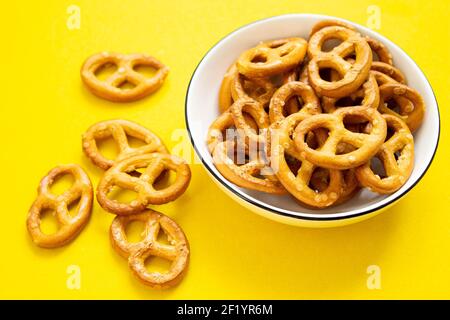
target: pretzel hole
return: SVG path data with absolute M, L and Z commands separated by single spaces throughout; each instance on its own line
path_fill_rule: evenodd
M 359 115 L 348 114 L 344 116 L 343 121 L 344 127 L 348 130 L 354 132 L 365 133 L 369 134 L 372 128 L 371 124 L 365 116 Z
M 105 138 L 99 139 L 96 140 L 97 149 L 98 149 L 101 155 L 107 159 L 113 160 L 117 158 L 119 154 L 119 148 L 112 136 L 110 136 Z
M 156 241 L 161 244 L 169 245 L 173 245 L 170 240 L 170 236 L 165 232 L 163 228 L 160 228 L 158 234 Z
M 314 131 L 312 131 L 308 132 L 305 136 L 305 142 L 308 146 L 311 149 L 315 150 L 317 149 L 324 144 L 326 140 L 330 133 L 330 130 L 327 128 L 319 128 Z
M 388 125 L 387 128 L 387 134 L 385 140 L 386 141 L 388 141 L 396 132 L 395 128 L 392 127 Z
M 118 84 L 117 87 L 118 88 L 122 90 L 130 90 L 136 87 L 136 85 L 131 82 L 127 80 L 124 80 L 124 81 Z
M 338 144 L 336 148 L 336 155 L 341 155 L 349 153 L 357 149 L 353 146 L 347 143 L 343 142 L 342 142 Z
M 291 53 L 293 49 L 293 47 L 289 47 L 287 48 L 281 52 L 279 56 L 282 57 L 284 57 Z
M 41 232 L 47 235 L 49 235 L 53 234 L 57 232 L 59 228 L 59 224 L 57 219 L 56 216 L 56 212 L 52 209 L 43 209 L 43 210 L 40 215 L 40 228 Z
M 155 272 L 162 273 L 166 273 L 170 270 L 172 263 L 172 261 L 166 259 L 158 256 L 150 256 L 145 259 L 144 264 L 147 270 L 147 271 L 152 273 Z
M 137 193 L 133 190 L 122 188 L 118 186 L 113 186 L 111 190 L 108 194 L 108 198 L 111 200 L 115 200 L 119 202 L 120 203 L 129 203 L 137 198 Z
M 338 81 L 342 79 L 343 78 L 341 74 L 336 70 L 332 68 L 327 68 L 319 68 L 319 75 L 322 80 L 330 82 Z
M 338 46 L 343 42 L 341 39 L 335 38 L 330 38 L 328 39 L 327 39 L 323 42 L 321 47 L 321 51 L 325 52 L 329 52 L 333 50 L 334 48 Z
M 399 160 L 399 159 L 401 156 L 403 148 L 399 150 L 398 149 L 395 153 L 394 151 L 394 156 L 398 164 Z
M 146 145 L 147 143 L 143 140 L 136 137 L 132 136 L 128 134 L 127 133 L 127 138 L 129 147 L 134 148 L 136 149 Z
M 330 182 L 330 177 L 329 170 L 322 168 L 318 167 L 316 168 L 315 168 L 311 176 L 311 178 L 309 182 L 309 188 L 310 188 L 317 192 L 321 192 L 325 190 L 328 186 Z
M 133 67 L 133 70 L 141 74 L 147 78 L 151 78 L 154 77 L 157 72 L 157 70 L 156 68 L 149 65 L 139 64 L 138 64 Z
M 153 184 L 153 188 L 156 190 L 162 190 L 167 188 L 175 182 L 177 177 L 176 172 L 175 172 L 171 170 L 165 170 L 156 178 L 154 183 Z
M 286 162 L 291 172 L 296 176 L 301 167 L 301 161 L 287 154 L 286 153 L 285 158 Z
M 73 201 L 69 204 L 67 206 L 69 216 L 72 218 L 76 217 L 78 215 L 78 211 L 80 202 L 80 198 L 77 199 Z
M 145 229 L 145 224 L 143 221 L 137 220 L 131 220 L 125 227 L 125 233 L 127 241 L 131 243 L 136 243 L 141 241 L 144 239 L 145 233 L 144 235 Z
M 62 194 L 63 193 L 68 190 L 72 187 L 75 181 L 75 180 L 72 174 L 68 173 L 63 173 L 65 174 L 58 175 L 50 186 L 49 188 L 50 192 L 56 195 Z
M 108 78 L 114 74 L 117 71 L 118 67 L 115 63 L 111 62 L 107 62 L 96 69 L 94 73 L 97 78 L 102 81 L 106 80 Z
M 335 104 L 335 107 L 342 107 L 355 106 L 362 105 L 363 99 L 363 97 L 353 97 L 355 98 L 349 97 L 345 97 L 338 99 Z
M 382 179 L 386 177 L 387 177 L 387 175 L 382 161 L 376 156 L 372 158 L 370 162 L 370 167 L 374 174 L 379 176 Z
M 386 107 L 399 114 L 402 114 L 402 111 L 400 105 L 396 99 L 395 98 L 391 98 L 385 101 L 385 103 Z
M 256 64 L 262 64 L 267 62 L 267 57 L 261 54 L 258 54 L 256 55 L 252 58 L 250 62 Z

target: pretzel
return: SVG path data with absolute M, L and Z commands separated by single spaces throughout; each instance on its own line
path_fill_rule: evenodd
M 237 72 L 237 68 L 235 63 L 233 63 L 227 70 L 222 81 L 221 86 L 219 92 L 219 109 L 220 113 L 222 113 L 229 109 L 229 108 L 232 104 L 234 100 L 231 94 L 231 88 L 233 80 L 234 80 L 235 74 Z
M 298 112 L 309 114 L 309 115 L 321 113 L 321 109 L 319 101 L 312 88 L 308 85 L 298 81 L 293 81 L 285 84 L 276 91 L 271 100 L 269 110 L 269 115 L 271 123 L 281 120 L 285 118 L 284 113 L 284 108 L 287 104 L 292 98 L 300 97 L 303 101 L 303 105 Z
M 378 152 L 375 156 L 382 162 L 384 169 L 386 173 L 386 177 L 381 177 L 372 170 L 370 161 L 361 166 L 356 169 L 356 175 L 360 183 L 371 190 L 383 194 L 388 194 L 394 192 L 404 185 L 411 173 L 414 165 L 414 144 L 413 137 L 407 125 L 399 118 L 395 116 L 384 114 L 383 116 L 387 123 L 387 126 L 394 131 L 393 135 L 385 141 Z M 397 161 L 396 157 L 396 153 L 399 153 Z
M 143 213 L 126 216 L 116 216 L 113 221 L 110 228 L 110 237 L 113 248 L 123 257 L 128 259 L 129 266 L 135 276 L 145 284 L 155 288 L 166 288 L 176 285 L 183 277 L 186 272 L 189 262 L 190 249 L 188 241 L 181 227 L 173 220 L 161 213 L 149 209 Z M 147 271 L 145 264 L 145 260 L 150 256 L 155 256 L 170 260 L 172 262 L 169 270 L 165 273 Z M 144 223 L 145 227 L 142 240 L 138 242 L 132 243 L 127 240 L 126 233 L 126 226 L 133 221 L 140 221 Z M 164 244 L 157 241 L 159 232 L 165 232 L 169 240 L 170 244 Z
M 150 204 L 163 204 L 174 200 L 184 193 L 190 181 L 191 173 L 189 167 L 184 160 L 172 155 L 157 153 L 150 153 L 134 156 L 123 160 L 117 163 L 105 172 L 98 185 L 97 190 L 97 199 L 100 205 L 106 210 L 112 213 L 120 215 L 127 215 L 141 212 Z M 135 191 L 137 194 L 137 198 L 129 203 L 121 203 L 114 199 L 109 199 L 108 196 L 114 186 L 125 189 Z M 168 186 L 162 189 L 156 190 L 153 185 L 155 181 L 165 170 L 172 170 L 176 172 L 176 180 Z M 130 174 L 142 168 L 146 170 L 139 177 L 133 176 Z
M 308 65 L 308 69 L 309 81 L 318 94 L 334 98 L 338 98 L 346 96 L 357 90 L 363 83 L 367 79 L 372 60 L 372 53 L 368 44 L 360 34 L 344 27 L 332 26 L 321 29 L 311 37 L 308 48 L 308 53 L 311 60 Z M 337 71 L 343 77 L 340 80 L 331 82 L 321 78 L 319 71 L 323 68 L 331 68 Z M 327 52 L 322 52 L 322 46 L 325 40 L 338 38 L 344 42 Z M 345 58 L 354 51 L 355 57 L 355 63 L 347 62 Z
M 318 167 L 303 158 L 296 148 L 290 136 L 297 125 L 309 117 L 309 115 L 302 113 L 296 113 L 272 125 L 270 132 L 271 142 L 271 162 L 272 168 L 282 185 L 298 200 L 312 207 L 321 208 L 327 207 L 335 203 L 339 198 L 342 191 L 342 186 L 343 182 L 340 170 L 328 170 L 330 176 L 328 185 L 319 192 L 313 189 L 309 186 L 312 175 Z M 292 158 L 301 162 L 301 166 L 293 173 L 286 159 L 288 155 Z M 319 142 L 324 141 L 327 137 L 318 137 Z
M 260 143 L 265 143 L 266 138 L 264 133 L 269 126 L 269 117 L 262 106 L 258 103 L 253 100 L 243 99 L 236 100 L 231 107 L 230 110 L 236 128 L 241 129 L 246 137 L 255 142 Z M 244 116 L 244 112 L 250 115 L 255 121 L 257 125 L 260 132 L 255 131 L 245 120 Z
M 391 54 L 387 48 L 384 44 L 368 36 L 364 37 L 367 42 L 372 50 L 378 57 L 379 61 L 392 65 L 393 63 Z M 310 37 L 318 31 L 326 27 L 333 26 L 338 26 L 346 28 L 351 30 L 357 32 L 357 29 L 352 25 L 348 23 L 338 20 L 322 20 L 315 24 L 311 30 Z
M 358 90 L 348 96 L 349 100 L 354 103 L 358 99 L 362 99 L 360 106 L 371 108 L 377 108 L 379 104 L 379 92 L 377 82 L 374 75 L 370 74 L 366 82 Z M 337 105 L 340 99 L 326 97 L 322 97 L 322 106 L 325 113 L 331 113 L 337 110 Z M 344 106 L 349 107 L 348 104 Z
M 359 183 L 356 177 L 355 173 L 355 169 L 350 169 L 341 171 L 342 177 L 342 183 L 341 192 L 338 199 L 331 205 L 336 206 L 345 202 L 352 198 L 359 189 Z M 328 188 L 329 182 L 329 170 L 323 168 L 319 168 L 315 170 L 311 176 L 310 183 L 312 187 L 320 192 L 322 192 Z
M 170 69 L 156 59 L 148 55 L 142 54 L 131 54 L 127 55 L 118 53 L 112 53 L 104 52 L 93 55 L 86 60 L 81 69 L 81 78 L 91 92 L 100 97 L 111 101 L 120 102 L 126 102 L 138 100 L 159 89 L 163 83 Z M 117 71 L 104 81 L 97 78 L 95 74 L 100 68 L 109 64 L 113 64 L 117 66 Z M 155 75 L 150 78 L 148 78 L 133 69 L 137 66 L 150 66 L 157 70 Z M 129 82 L 136 86 L 131 89 L 127 89 L 121 90 L 120 85 L 126 82 Z
M 160 138 L 149 130 L 133 122 L 125 120 L 106 120 L 93 125 L 82 135 L 82 142 L 83 150 L 88 158 L 97 166 L 102 169 L 107 170 L 116 163 L 126 158 L 142 154 L 155 152 L 162 153 L 169 153 Z M 119 153 L 116 159 L 107 159 L 99 152 L 96 141 L 109 138 L 112 137 L 118 145 Z M 135 148 L 130 147 L 127 136 L 130 136 L 145 142 L 145 145 Z
M 259 78 L 266 77 L 285 72 L 291 69 L 300 63 L 303 59 L 305 55 L 307 47 L 307 42 L 301 38 L 287 38 L 278 40 L 263 42 L 258 45 L 257 46 L 246 51 L 238 58 L 237 65 L 239 72 L 250 78 Z
M 378 109 L 381 113 L 393 115 L 405 121 L 411 131 L 414 132 L 421 124 L 423 120 L 425 111 L 425 104 L 421 95 L 416 90 L 399 83 L 388 83 L 380 87 L 380 104 Z M 398 103 L 400 112 L 390 109 L 387 103 L 390 99 L 398 100 L 398 98 L 403 98 L 409 100 L 410 104 L 404 104 Z
M 393 66 L 389 64 L 381 62 L 375 61 L 372 63 L 371 70 L 373 71 L 377 71 L 382 73 L 388 76 L 392 79 L 399 83 L 406 84 L 406 80 L 405 77 L 401 71 Z
M 261 191 L 273 194 L 284 194 L 287 192 L 272 172 L 266 173 L 263 170 L 270 171 L 270 168 L 268 168 L 266 162 L 259 157 L 254 157 L 244 164 L 236 163 L 229 156 L 230 151 L 234 153 L 237 146 L 235 141 L 228 140 L 217 144 L 213 151 L 213 161 L 216 167 L 225 178 L 238 186 L 254 190 Z
M 346 108 L 341 108 L 331 114 L 322 114 L 311 116 L 300 123 L 296 128 L 294 134 L 294 138 L 295 144 L 302 157 L 311 162 L 324 168 L 344 170 L 356 167 L 366 162 L 375 155 L 382 144 L 386 136 L 386 122 L 379 112 L 375 109 L 363 107 L 348 107 Z M 305 136 L 309 132 L 319 128 L 325 128 L 329 130 L 329 136 L 327 140 L 321 148 L 316 150 L 309 147 L 305 141 Z M 371 125 L 371 130 L 369 134 L 352 132 L 345 128 L 344 121 L 348 117 L 356 117 L 366 119 Z M 337 154 L 337 148 L 340 143 L 346 143 L 355 147 L 355 150 L 345 154 Z
M 70 242 L 79 234 L 87 223 L 90 217 L 93 197 L 92 185 L 89 178 L 80 166 L 72 164 L 58 166 L 52 169 L 41 181 L 38 190 L 38 196 L 30 208 L 27 219 L 27 225 L 28 231 L 34 243 L 40 247 L 49 248 L 60 247 Z M 40 228 L 41 221 L 40 217 L 44 209 L 50 209 L 54 211 L 60 228 L 53 234 L 49 235 L 42 232 Z M 71 187 L 63 193 L 59 195 L 54 194 L 50 191 L 50 187 L 56 179 L 65 174 L 69 174 L 73 176 L 75 181 Z M 79 199 L 76 215 L 72 217 L 69 212 L 68 207 L 77 201 Z

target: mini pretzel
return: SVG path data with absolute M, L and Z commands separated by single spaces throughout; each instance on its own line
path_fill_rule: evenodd
M 266 77 L 285 72 L 293 68 L 301 62 L 305 55 L 307 47 L 307 42 L 301 38 L 288 38 L 278 40 L 263 42 L 255 47 L 244 52 L 239 58 L 237 62 L 237 65 L 239 72 L 250 78 L 259 78 Z
M 148 55 L 142 54 L 131 54 L 127 55 L 118 53 L 111 53 L 105 52 L 93 55 L 86 60 L 81 69 L 81 76 L 83 81 L 91 92 L 100 97 L 111 101 L 120 102 L 126 102 L 138 100 L 160 88 L 169 71 L 167 67 L 156 59 Z M 99 69 L 108 64 L 113 64 L 117 66 L 118 70 L 104 81 L 98 79 L 95 74 Z M 150 66 L 157 70 L 155 75 L 150 78 L 148 78 L 133 69 L 137 66 Z M 131 89 L 127 89 L 121 90 L 120 85 L 126 82 L 132 83 L 135 87 Z
M 155 153 L 134 156 L 123 160 L 117 163 L 105 172 L 98 185 L 97 190 L 97 199 L 100 205 L 106 210 L 112 213 L 120 215 L 126 215 L 141 212 L 150 204 L 163 204 L 174 200 L 184 193 L 190 181 L 191 173 L 189 167 L 184 160 L 172 155 Z M 137 192 L 137 198 L 129 203 L 122 203 L 114 199 L 107 198 L 114 186 L 125 189 Z M 162 189 L 156 190 L 153 185 L 155 181 L 165 170 L 172 170 L 176 172 L 176 180 L 168 186 Z M 133 176 L 129 173 L 135 172 L 141 168 L 146 170 L 139 177 Z
M 387 122 L 387 126 L 394 131 L 393 135 L 385 141 L 378 152 L 375 156 L 382 162 L 386 176 L 383 178 L 373 172 L 370 161 L 356 169 L 356 175 L 360 183 L 371 190 L 383 194 L 389 194 L 399 189 L 408 179 L 412 171 L 414 164 L 414 144 L 413 137 L 407 125 L 400 119 L 394 116 L 385 114 L 383 116 Z M 394 155 L 399 152 L 398 161 Z
M 321 113 L 321 109 L 319 100 L 315 94 L 312 88 L 308 85 L 298 81 L 295 81 L 287 83 L 278 89 L 273 96 L 270 103 L 269 111 L 269 115 L 271 123 L 281 120 L 285 118 L 284 113 L 284 108 L 287 104 L 290 99 L 299 97 L 302 99 L 303 105 L 298 112 L 309 114 L 309 115 Z
M 358 90 L 351 94 L 347 97 L 353 102 L 359 98 L 363 98 L 360 106 L 371 108 L 377 108 L 379 104 L 379 91 L 376 79 L 375 79 L 374 75 L 370 74 L 366 82 Z M 331 113 L 337 110 L 337 104 L 339 101 L 339 99 L 326 97 L 322 97 L 322 104 L 323 110 L 327 113 Z M 345 105 L 346 108 L 351 106 Z
M 188 241 L 181 227 L 177 225 L 175 221 L 160 213 L 149 209 L 143 213 L 127 216 L 116 216 L 111 225 L 110 230 L 110 237 L 113 248 L 123 257 L 128 259 L 129 266 L 135 276 L 145 284 L 155 288 L 166 288 L 176 285 L 183 277 L 188 267 L 190 251 Z M 150 256 L 155 256 L 170 260 L 172 262 L 169 270 L 165 273 L 147 271 L 145 264 L 145 260 Z M 142 221 L 145 225 L 142 241 L 132 243 L 127 240 L 125 229 L 127 225 L 133 221 Z M 169 240 L 170 244 L 164 244 L 157 241 L 159 232 L 165 232 Z
M 265 143 L 265 132 L 269 126 L 269 117 L 262 106 L 258 103 L 253 100 L 239 99 L 238 101 L 234 102 L 230 109 L 231 114 L 233 118 L 236 128 L 241 129 L 246 137 L 256 142 L 261 143 Z M 245 120 L 244 116 L 244 112 L 250 115 L 255 121 L 257 125 L 260 132 L 256 132 Z
M 365 36 L 365 39 L 369 45 L 373 52 L 375 52 L 379 60 L 380 61 L 392 65 L 393 63 L 391 54 L 385 45 L 377 40 L 373 39 L 368 36 Z M 351 30 L 357 32 L 356 28 L 350 24 L 339 20 L 322 20 L 314 25 L 310 34 L 310 38 L 314 33 L 326 27 L 333 26 L 338 26 L 346 28 Z
M 92 185 L 89 178 L 80 166 L 72 164 L 58 166 L 52 169 L 41 181 L 38 190 L 38 195 L 31 207 L 28 214 L 27 223 L 28 231 L 34 243 L 40 247 L 49 248 L 53 248 L 62 246 L 73 240 L 82 230 L 87 223 L 90 217 L 93 197 Z M 45 234 L 41 231 L 40 226 L 41 222 L 40 218 L 41 214 L 46 209 L 50 209 L 54 211 L 59 224 L 59 228 L 57 232 L 51 235 Z M 50 191 L 50 187 L 56 179 L 65 174 L 69 174 L 73 176 L 75 181 L 71 188 L 59 195 L 54 194 Z M 77 201 L 79 199 L 76 215 L 72 217 L 69 212 L 68 207 Z
M 82 141 L 83 150 L 87 156 L 94 164 L 103 169 L 106 170 L 118 162 L 129 157 L 142 154 L 155 152 L 164 153 L 168 153 L 168 152 L 162 141 L 153 133 L 149 130 L 133 122 L 125 120 L 109 120 L 97 123 L 92 126 L 83 134 Z M 108 138 L 113 137 L 119 148 L 119 153 L 116 159 L 112 160 L 106 158 L 99 152 L 96 141 Z M 137 148 L 130 147 L 127 136 L 130 136 L 145 142 L 145 145 Z
M 360 34 L 344 27 L 333 26 L 321 29 L 311 37 L 308 48 L 308 52 L 311 59 L 308 66 L 309 81 L 318 94 L 334 98 L 338 98 L 346 96 L 357 90 L 363 83 L 367 79 L 372 60 L 372 53 L 368 44 Z M 331 68 L 337 71 L 343 78 L 332 82 L 322 79 L 319 73 L 321 68 Z M 322 52 L 322 45 L 326 40 L 336 38 L 344 41 L 329 52 Z M 347 62 L 345 58 L 354 52 L 355 56 L 355 63 Z
M 270 131 L 271 143 L 271 162 L 272 168 L 281 183 L 295 198 L 308 205 L 319 208 L 327 207 L 335 203 L 339 198 L 342 191 L 342 186 L 343 182 L 340 170 L 329 170 L 329 183 L 319 192 L 310 188 L 310 181 L 314 172 L 318 167 L 301 157 L 294 144 L 290 136 L 297 125 L 310 116 L 304 113 L 296 113 L 280 121 L 272 126 Z M 300 167 L 293 173 L 287 161 L 287 155 L 301 162 Z M 326 137 L 318 138 L 324 141 Z
M 234 153 L 235 151 L 236 145 L 235 141 L 224 141 L 217 144 L 213 151 L 213 161 L 216 167 L 227 180 L 241 187 L 265 192 L 273 194 L 284 194 L 287 192 L 268 167 L 265 161 L 259 158 L 258 156 L 244 164 L 237 164 L 229 157 L 230 151 Z M 264 170 L 269 171 L 269 173 L 264 173 Z
M 405 77 L 401 71 L 393 66 L 389 64 L 381 62 L 375 61 L 374 61 L 371 66 L 371 70 L 376 71 L 378 71 L 388 76 L 397 82 L 404 84 L 406 84 L 406 80 Z
M 405 85 L 397 83 L 391 83 L 380 86 L 380 104 L 378 110 L 383 113 L 393 115 L 405 121 L 412 133 L 420 126 L 423 120 L 425 111 L 425 104 L 421 95 L 415 90 Z M 399 112 L 390 109 L 386 102 L 392 99 L 397 100 L 395 99 L 402 98 L 409 100 L 410 104 L 399 104 Z
M 376 154 L 383 142 L 386 136 L 386 122 L 379 112 L 375 109 L 363 107 L 349 107 L 345 108 L 341 108 L 331 114 L 322 114 L 311 116 L 300 123 L 295 130 L 294 135 L 295 144 L 302 157 L 315 164 L 326 168 L 343 170 L 353 168 L 363 164 Z M 329 130 L 329 136 L 327 140 L 321 148 L 316 150 L 309 147 L 305 141 L 305 137 L 307 133 L 319 128 L 325 128 Z M 371 130 L 369 134 L 352 132 L 345 128 L 343 120 L 347 117 L 365 118 L 371 125 Z M 355 150 L 345 154 L 337 154 L 337 148 L 340 143 L 346 143 L 354 147 Z
M 234 100 L 231 94 L 231 88 L 233 80 L 234 80 L 235 74 L 237 72 L 237 68 L 235 63 L 233 63 L 228 69 L 223 78 L 219 92 L 219 109 L 220 113 L 222 113 L 229 109 L 229 108 L 232 104 Z

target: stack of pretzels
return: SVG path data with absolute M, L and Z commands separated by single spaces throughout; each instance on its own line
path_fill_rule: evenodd
M 215 166 L 229 181 L 241 187 L 274 194 L 289 193 L 304 205 L 313 208 L 323 208 L 342 203 L 353 197 L 362 186 L 374 192 L 388 194 L 394 192 L 404 185 L 412 172 L 414 161 L 414 139 L 412 133 L 419 128 L 424 118 L 425 106 L 421 95 L 415 90 L 407 86 L 405 77 L 400 70 L 394 67 L 392 57 L 386 46 L 374 39 L 359 33 L 353 26 L 341 21 L 325 20 L 313 26 L 308 42 L 301 38 L 292 38 L 263 42 L 241 54 L 237 61 L 230 66 L 224 77 L 219 94 L 219 109 L 221 114 L 212 124 L 208 132 L 207 143 Z

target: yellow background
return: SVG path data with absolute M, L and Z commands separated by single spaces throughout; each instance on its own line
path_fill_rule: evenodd
M 450 139 L 447 135 L 450 97 L 448 93 L 450 69 L 448 64 L 450 31 L 448 1 L 299 1 L 241 1 L 149 1 L 112 1 L 73 0 L 37 2 L 11 1 L 2 4 L 0 22 L 2 41 L 1 60 L 1 149 L 0 298 L 133 298 L 137 299 L 218 298 L 450 298 L 450 217 L 448 208 L 450 173 L 448 166 Z M 318 13 L 338 16 L 363 24 L 368 21 L 367 8 L 373 3 L 381 8 L 381 33 L 402 47 L 420 66 L 432 84 L 440 106 L 442 130 L 439 150 L 432 166 L 422 181 L 397 205 L 375 218 L 352 226 L 324 230 L 296 228 L 269 221 L 246 210 L 230 199 L 216 187 L 199 164 L 192 165 L 193 177 L 188 191 L 176 202 L 156 208 L 174 218 L 184 229 L 191 243 L 191 264 L 186 278 L 174 289 L 159 291 L 146 288 L 131 276 L 125 261 L 114 252 L 109 243 L 108 230 L 113 216 L 103 211 L 95 201 L 92 219 L 76 241 L 62 249 L 48 250 L 36 248 L 29 239 L 25 226 L 26 214 L 36 194 L 36 188 L 41 177 L 56 164 L 75 162 L 86 168 L 95 186 L 101 174 L 82 154 L 80 136 L 90 125 L 103 119 L 122 118 L 133 120 L 155 131 L 171 149 L 178 141 L 171 140 L 172 130 L 184 127 L 184 98 L 191 74 L 204 53 L 221 38 L 242 25 L 261 18 L 286 13 Z M 115 104 L 95 97 L 83 87 L 79 74 L 80 65 L 89 54 L 105 50 L 150 53 L 171 67 L 171 72 L 162 89 L 152 96 L 131 104 Z M 382 289 L 370 291 L 366 285 L 368 265 L 378 265 L 381 269 Z M 81 10 L 81 29 L 72 31 L 67 28 L 67 6 L 77 4 Z M 81 271 L 81 289 L 69 290 L 66 286 L 68 265 L 78 265 Z

